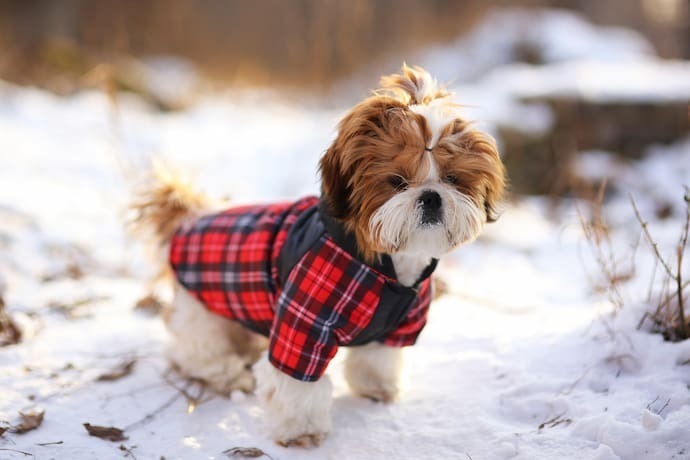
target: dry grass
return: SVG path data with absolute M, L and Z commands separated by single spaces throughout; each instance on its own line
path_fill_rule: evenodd
M 657 243 L 649 231 L 648 223 L 641 215 L 633 197 L 631 195 L 630 200 L 637 219 L 642 229 L 645 239 L 653 252 L 656 263 L 653 277 L 661 266 L 662 277 L 661 288 L 655 293 L 650 289 L 650 300 L 656 298 L 654 311 L 645 313 L 641 319 L 638 328 L 642 327 L 646 321 L 651 321 L 652 329 L 662 334 L 666 340 L 678 341 L 690 338 L 690 326 L 686 312 L 685 292 L 690 285 L 690 280 L 685 280 L 682 270 L 684 255 L 686 251 L 690 224 L 690 189 L 685 185 L 685 193 L 683 198 L 685 203 L 685 218 L 675 250 L 675 257 L 668 260 L 662 256 Z
M 580 224 L 591 252 L 603 277 L 602 281 L 594 283 L 595 291 L 607 293 L 609 300 L 615 307 L 615 312 L 623 308 L 625 302 L 620 288 L 622 284 L 632 279 L 635 275 L 634 263 L 625 263 L 616 256 L 611 238 L 609 226 L 603 214 L 603 205 L 607 183 L 603 180 L 596 190 L 579 190 L 580 197 L 590 203 L 590 211 L 588 216 L 577 206 L 577 211 Z
M 648 223 L 641 214 L 634 199 L 630 197 L 631 206 L 636 218 L 640 225 L 643 236 L 654 256 L 655 265 L 650 282 L 649 292 L 646 300 L 652 308 L 644 314 L 638 323 L 638 330 L 646 323 L 650 323 L 652 331 L 662 334 L 666 340 L 678 341 L 690 338 L 690 326 L 686 312 L 687 306 L 686 292 L 690 286 L 690 280 L 684 279 L 682 269 L 690 228 L 690 190 L 686 185 L 684 197 L 685 214 L 677 244 L 672 259 L 663 258 L 658 244 L 650 232 Z M 611 238 L 611 233 L 603 212 L 603 204 L 606 186 L 604 181 L 593 194 L 581 194 L 591 205 L 590 211 L 587 216 L 578 206 L 579 220 L 589 247 L 594 257 L 603 282 L 594 283 L 596 290 L 606 293 L 616 312 L 620 311 L 626 304 L 622 291 L 622 285 L 636 276 L 634 258 L 637 248 L 636 242 L 629 257 L 621 258 L 615 253 Z M 660 270 L 662 279 L 657 281 L 657 274 Z

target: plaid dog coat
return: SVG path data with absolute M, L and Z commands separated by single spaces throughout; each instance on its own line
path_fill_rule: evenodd
M 170 246 L 170 263 L 179 282 L 211 311 L 239 322 L 251 330 L 270 337 L 269 359 L 276 368 L 298 380 L 313 381 L 320 379 L 339 346 L 361 345 L 375 340 L 391 346 L 412 346 L 425 325 L 430 301 L 430 276 L 437 263 L 433 259 L 414 287 L 406 287 L 397 282 L 390 256 L 383 256 L 380 263 L 368 265 L 360 261 L 354 237 L 344 232 L 341 225 L 320 208 L 318 197 L 308 197 L 293 203 L 238 207 L 203 217 L 191 226 L 180 228 L 172 238 Z

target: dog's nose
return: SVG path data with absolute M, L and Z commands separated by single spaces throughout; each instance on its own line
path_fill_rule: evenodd
M 429 190 L 425 190 L 418 199 L 418 203 L 421 204 L 422 212 L 421 224 L 435 224 L 440 223 L 442 212 L 441 214 L 442 201 L 441 197 L 437 192 Z

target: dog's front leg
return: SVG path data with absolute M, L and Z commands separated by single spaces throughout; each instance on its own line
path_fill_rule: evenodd
M 278 443 L 285 446 L 295 445 L 302 447 L 318 446 L 331 429 L 332 384 L 327 376 L 322 377 L 316 382 L 305 382 L 294 379 L 275 368 L 264 355 L 255 366 L 255 374 L 257 381 L 257 387 L 256 392 L 264 408 L 264 417 L 271 436 Z
M 366 345 L 349 348 L 345 363 L 345 378 L 354 394 L 378 401 L 387 402 L 393 401 L 397 397 L 399 390 L 399 379 L 402 367 L 402 348 L 388 346 L 377 342 L 373 342 Z

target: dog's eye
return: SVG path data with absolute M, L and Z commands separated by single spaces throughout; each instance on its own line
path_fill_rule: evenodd
M 407 181 L 402 177 L 398 175 L 393 175 L 388 178 L 388 182 L 396 191 L 400 191 L 405 190 L 408 186 Z
M 444 177 L 444 182 L 445 182 L 452 185 L 456 185 L 458 181 L 457 176 L 453 174 L 449 174 Z

